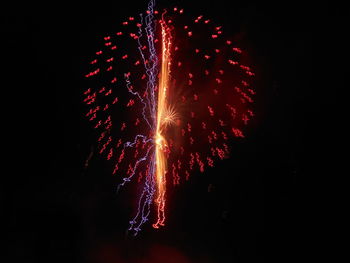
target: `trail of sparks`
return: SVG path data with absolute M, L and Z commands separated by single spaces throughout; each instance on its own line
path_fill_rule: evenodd
M 157 103 L 155 93 L 158 68 L 158 59 L 154 43 L 154 38 L 155 26 L 153 17 L 155 1 L 151 0 L 148 5 L 148 10 L 145 19 L 146 24 L 145 29 L 148 45 L 149 56 L 146 60 L 146 56 L 143 51 L 143 47 L 140 41 L 143 35 L 142 32 L 142 13 L 141 16 L 141 23 L 139 29 L 138 44 L 138 48 L 140 52 L 148 78 L 146 92 L 147 96 L 146 97 L 147 102 L 146 104 L 138 93 L 137 94 L 144 106 L 142 114 L 144 119 L 152 131 L 154 131 L 158 125 L 156 113 Z M 149 157 L 151 146 L 145 156 L 137 161 L 133 170 L 135 174 L 137 166 L 137 164 L 142 161 L 149 159 L 149 165 L 147 169 L 147 173 L 143 190 L 141 195 L 139 198 L 138 206 L 136 214 L 132 221 L 131 220 L 129 230 L 135 231 L 135 235 L 141 230 L 141 226 L 147 221 L 150 213 L 150 208 L 153 201 L 154 194 L 158 189 L 158 194 L 164 191 L 165 187 L 161 188 L 164 190 L 159 191 L 159 183 L 154 177 L 158 170 L 158 162 L 157 155 L 158 149 L 157 142 L 157 138 L 151 138 L 152 141 L 156 148 L 155 153 Z M 149 116 L 151 116 L 152 121 L 150 122 L 146 116 L 146 111 L 148 111 Z M 164 208 L 164 201 L 163 206 Z
M 155 228 L 159 228 L 159 225 L 164 227 L 165 215 L 165 205 L 166 183 L 167 162 L 166 158 L 165 153 L 167 149 L 167 142 L 164 136 L 164 130 L 166 126 L 167 120 L 166 114 L 168 106 L 167 95 L 169 82 L 170 66 L 171 64 L 170 59 L 170 55 L 171 39 L 170 30 L 165 23 L 164 20 L 161 20 L 162 44 L 162 60 L 159 84 L 158 93 L 157 123 L 155 139 L 156 147 L 156 169 L 157 191 L 158 191 L 157 196 L 156 202 L 158 207 L 157 212 L 158 217 L 157 222 L 152 226 Z

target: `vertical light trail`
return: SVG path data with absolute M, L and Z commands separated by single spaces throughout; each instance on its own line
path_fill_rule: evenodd
M 152 131 L 156 131 L 156 122 L 157 116 L 156 111 L 157 105 L 155 93 L 156 91 L 156 83 L 158 68 L 158 59 L 154 45 L 155 41 L 155 27 L 154 10 L 155 0 L 150 0 L 148 4 L 147 14 L 144 19 L 141 13 L 141 16 L 140 26 L 144 23 L 144 30 L 146 34 L 143 34 L 143 26 L 139 27 L 137 40 L 138 44 L 138 48 L 148 77 L 146 91 L 149 95 L 144 98 L 142 98 L 138 92 L 134 92 L 130 87 L 130 81 L 128 75 L 125 76 L 128 90 L 130 93 L 137 96 L 143 105 L 142 114 L 144 119 Z M 144 187 L 140 197 L 139 198 L 137 212 L 133 219 L 130 222 L 129 230 L 135 231 L 135 236 L 141 230 L 141 226 L 147 221 L 150 213 L 150 208 L 153 201 L 157 186 L 155 177 L 156 171 L 156 165 L 155 142 L 155 138 L 148 138 L 148 136 L 140 135 L 136 135 L 135 142 L 138 137 L 143 138 L 144 142 L 146 137 L 146 142 L 152 141 L 153 146 L 149 148 L 146 153 L 142 158 L 138 159 L 133 168 L 131 178 L 136 173 L 139 163 L 144 162 L 148 162 Z M 141 42 L 142 37 L 146 37 L 149 54 L 147 57 L 143 51 L 143 45 Z M 133 147 L 136 143 L 126 143 L 123 147 Z M 130 181 L 130 176 L 123 179 L 123 183 L 118 188 L 126 183 L 125 182 Z M 148 121 L 150 117 L 152 121 Z
M 155 173 L 157 188 L 157 196 L 156 200 L 157 210 L 157 222 L 152 226 L 155 228 L 159 228 L 159 226 L 164 226 L 165 216 L 165 204 L 166 184 L 167 162 L 165 154 L 167 147 L 167 143 L 164 132 L 165 132 L 168 104 L 167 95 L 168 91 L 170 68 L 171 63 L 170 60 L 170 56 L 171 38 L 170 31 L 163 19 L 160 21 L 162 36 L 162 56 L 160 76 L 158 88 L 157 115 L 157 123 L 155 135 L 155 141 L 156 175 Z

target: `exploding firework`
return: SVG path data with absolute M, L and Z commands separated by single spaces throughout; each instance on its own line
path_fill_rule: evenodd
M 91 69 L 85 76 L 89 81 L 89 87 L 84 92 L 84 103 L 88 105 L 87 117 L 98 133 L 99 153 L 113 164 L 112 173 L 120 178 L 119 189 L 130 181 L 134 181 L 141 185 L 136 211 L 130 223 L 130 229 L 137 233 L 154 211 L 155 217 L 152 227 L 157 228 L 165 224 L 167 188 L 188 180 L 191 173 L 196 170 L 204 173 L 205 167 L 214 167 L 216 161 L 226 158 L 229 153 L 229 141 L 233 138 L 244 138 L 243 128 L 253 116 L 252 105 L 255 92 L 252 86 L 253 70 L 245 63 L 245 54 L 237 45 L 233 39 L 225 36 L 223 28 L 202 15 L 192 18 L 187 17 L 183 9 L 175 7 L 167 10 L 158 11 L 151 0 L 146 11 L 137 17 L 129 17 L 120 24 L 121 30 L 103 37 L 101 48 L 90 61 Z

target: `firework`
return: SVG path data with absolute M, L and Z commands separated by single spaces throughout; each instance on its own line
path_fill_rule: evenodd
M 253 116 L 252 105 L 255 92 L 251 84 L 254 72 L 245 62 L 244 52 L 236 44 L 233 39 L 225 36 L 222 26 L 215 24 L 208 18 L 201 15 L 190 19 L 182 9 L 176 7 L 161 11 L 155 10 L 154 1 L 150 1 L 146 12 L 136 17 L 129 17 L 120 24 L 121 30 L 103 37 L 101 49 L 97 51 L 90 63 L 92 68 L 85 76 L 89 81 L 89 87 L 84 92 L 84 102 L 89 107 L 86 116 L 98 132 L 99 153 L 112 163 L 112 173 L 121 179 L 118 189 L 132 180 L 142 185 L 135 214 L 130 223 L 130 229 L 137 233 L 145 222 L 149 220 L 151 212 L 156 215 L 152 226 L 157 229 L 165 224 L 167 188 L 188 180 L 191 173 L 196 170 L 204 173 L 205 167 L 214 167 L 216 161 L 227 157 L 229 153 L 229 142 L 231 138 L 244 138 L 243 128 Z

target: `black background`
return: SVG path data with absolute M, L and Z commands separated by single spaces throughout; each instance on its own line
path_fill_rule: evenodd
M 309 250 L 317 223 L 312 216 L 318 197 L 308 198 L 313 187 L 309 185 L 310 178 L 318 177 L 317 169 L 325 167 L 320 158 L 333 142 L 337 113 L 330 112 L 338 107 L 336 97 L 344 75 L 342 64 L 342 44 L 339 40 L 345 16 L 341 6 L 324 3 L 253 1 L 217 1 L 209 2 L 178 1 L 172 5 L 184 6 L 194 13 L 204 14 L 241 34 L 259 72 L 257 87 L 257 115 L 245 140 L 234 144 L 232 157 L 204 174 L 195 174 L 189 183 L 180 187 L 169 202 L 170 212 L 167 226 L 157 232 L 148 226 L 135 238 L 125 233 L 130 210 L 126 201 L 115 193 L 110 173 L 96 155 L 92 157 L 89 170 L 84 170 L 84 163 L 95 140 L 84 116 L 85 110 L 82 103 L 82 65 L 95 48 L 97 37 L 116 30 L 116 25 L 130 15 L 136 15 L 145 9 L 147 1 L 136 1 L 72 4 L 60 2 L 49 2 L 45 5 L 32 3 L 2 9 L 1 33 L 2 37 L 2 64 L 6 67 L 2 72 L 2 122 L 4 151 L 9 160 L 4 160 L 10 169 L 3 169 L 2 199 L 5 209 L 3 215 L 7 241 L 6 262 L 267 262 L 274 260 L 281 262 L 293 262 L 300 259 Z M 158 1 L 164 6 L 166 1 Z

